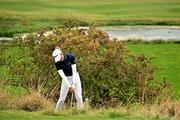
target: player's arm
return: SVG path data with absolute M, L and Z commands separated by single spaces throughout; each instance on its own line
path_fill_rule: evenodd
M 77 78 L 77 74 L 76 61 L 75 56 L 73 54 L 71 61 L 72 72 L 73 82 L 73 87 L 75 87 L 76 80 Z
M 76 82 L 77 74 L 76 64 L 72 64 L 71 66 L 72 68 L 72 72 L 73 82 L 73 86 Z
M 62 80 L 64 80 L 68 87 L 69 89 L 71 86 L 68 80 L 63 71 L 64 70 L 59 69 L 61 70 L 58 70 L 59 75 L 61 76 Z

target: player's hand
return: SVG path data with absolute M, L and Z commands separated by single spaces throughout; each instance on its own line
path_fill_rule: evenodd
M 75 89 L 76 88 L 72 85 L 69 89 L 70 92 L 73 93 Z

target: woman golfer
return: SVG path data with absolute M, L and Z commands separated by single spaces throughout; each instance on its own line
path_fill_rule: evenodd
M 82 95 L 82 91 L 80 79 L 79 74 L 77 71 L 76 66 L 76 61 L 74 55 L 69 53 L 63 54 L 59 47 L 56 47 L 53 52 L 52 55 L 54 57 L 55 61 L 55 65 L 58 71 L 58 72 L 62 79 L 60 94 L 60 96 L 57 103 L 55 110 L 56 113 L 60 111 L 63 105 L 67 95 L 67 94 L 69 90 L 72 94 L 73 92 L 75 93 L 75 97 L 77 102 L 77 108 L 80 109 L 83 107 Z

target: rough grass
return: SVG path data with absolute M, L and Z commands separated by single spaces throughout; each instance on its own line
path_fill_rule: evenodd
M 166 78 L 168 82 L 174 83 L 175 89 L 178 95 L 180 95 L 180 73 L 180 55 L 179 57 L 180 49 L 180 44 L 169 44 L 163 43 L 161 44 L 126 44 L 126 46 L 129 50 L 134 52 L 138 54 L 144 54 L 149 57 L 154 57 L 153 61 L 153 65 L 157 65 L 161 67 L 162 69 L 161 71 L 156 74 L 155 75 L 156 78 L 162 81 L 164 80 L 161 78 Z
M 1 94 L 0 92 L 0 109 L 6 109 L 10 107 L 10 101 L 11 103 L 10 99 L 11 101 L 10 94 L 8 94 L 8 92 L 0 90 Z
M 40 93 L 34 93 L 21 98 L 19 102 L 14 101 L 10 95 L 11 94 L 0 94 L 0 101 L 1 105 L 0 110 L 0 120 L 27 120 L 25 119 L 32 120 L 53 120 L 60 119 L 75 120 L 85 120 L 83 119 L 90 120 L 128 120 L 126 119 L 133 120 L 168 120 L 173 118 L 175 120 L 179 118 L 180 116 L 180 102 L 176 101 L 175 102 L 169 101 L 163 103 L 159 105 L 157 104 L 152 105 L 138 103 L 126 105 L 127 106 L 118 106 L 115 108 L 107 108 L 95 109 L 91 108 L 82 110 L 77 110 L 73 108 L 69 109 L 64 109 L 59 113 L 54 113 L 54 109 L 55 105 L 54 104 L 50 104 L 46 101 L 44 105 L 44 98 L 41 98 L 38 94 Z M 22 110 L 27 110 L 22 112 L 21 106 L 19 109 L 18 105 L 20 101 L 22 104 L 26 109 Z M 37 110 L 42 110 L 40 111 L 35 111 Z M 29 111 L 31 111 L 32 112 L 28 112 L 25 111 Z M 42 99 L 42 101 L 39 100 Z
M 168 101 L 170 102 L 166 102 L 159 105 L 155 104 L 155 105 L 135 104 L 125 105 L 127 106 L 121 106 L 114 108 L 89 109 L 84 110 L 68 109 L 64 109 L 59 113 L 54 113 L 54 108 L 48 108 L 44 109 L 41 111 L 32 112 L 28 112 L 20 110 L 11 109 L 7 110 L 0 110 L 0 115 L 1 113 L 0 119 L 4 119 L 9 120 L 13 119 L 14 120 L 23 120 L 27 119 L 29 120 L 33 119 L 38 120 L 54 120 L 58 119 L 77 120 L 85 120 L 83 119 L 90 120 L 113 120 L 128 120 L 126 119 L 133 120 L 167 120 L 171 119 L 178 120 L 180 116 L 180 104 L 177 100 L 176 102 Z
M 118 112 L 112 111 L 105 110 L 107 111 L 105 112 L 98 112 L 94 111 L 88 112 L 73 112 L 75 111 L 61 113 L 59 114 L 55 114 L 51 112 L 47 113 L 48 112 L 28 112 L 20 111 L 8 110 L 10 111 L 5 110 L 4 111 L 0 111 L 0 119 L 3 120 L 27 120 L 25 119 L 32 120 L 65 120 L 63 119 L 70 120 L 128 120 L 126 119 L 131 120 L 169 120 L 168 118 L 152 117 L 139 116 L 124 114 Z
M 34 92 L 34 93 L 29 94 L 25 96 L 21 97 L 17 103 L 18 110 L 19 109 L 21 109 L 27 111 L 31 111 L 29 112 L 33 111 L 36 111 L 48 108 L 52 108 L 52 106 L 53 104 L 45 98 L 39 93 L 38 92 Z
M 162 103 L 159 108 L 159 111 L 162 115 L 170 117 L 175 116 L 176 118 L 180 118 L 180 102 L 164 102 L 166 103 Z

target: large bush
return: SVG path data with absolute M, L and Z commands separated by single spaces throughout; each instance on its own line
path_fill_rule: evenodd
M 25 47 L 29 49 L 24 51 L 31 58 L 31 62 L 28 67 L 26 62 L 22 60 L 21 67 L 17 66 L 13 66 L 12 71 L 17 74 L 21 76 L 21 80 L 19 84 L 22 86 L 31 87 L 34 91 L 39 91 L 44 94 L 47 98 L 52 99 L 56 101 L 59 96 L 60 82 L 60 78 L 56 70 L 54 65 L 54 61 L 51 55 L 54 47 L 58 44 L 64 52 L 70 52 L 76 55 L 77 63 L 77 67 L 80 74 L 83 90 L 83 98 L 89 98 L 91 106 L 96 106 L 109 105 L 114 106 L 120 103 L 143 102 L 153 102 L 159 100 L 159 96 L 165 95 L 169 94 L 168 89 L 171 86 L 165 83 L 160 83 L 154 80 L 153 75 L 157 69 L 152 67 L 151 62 L 151 58 L 148 58 L 143 55 L 138 56 L 133 54 L 126 49 L 120 41 L 114 40 L 110 40 L 108 34 L 104 32 L 93 27 L 87 30 L 80 29 L 76 28 L 58 28 L 58 27 L 53 30 L 53 34 L 46 37 L 42 35 L 44 34 L 39 35 L 35 34 L 29 35 L 25 39 L 19 38 L 17 39 L 17 43 L 21 48 Z

